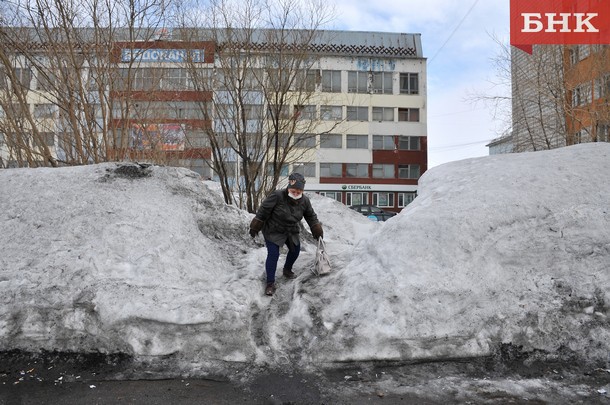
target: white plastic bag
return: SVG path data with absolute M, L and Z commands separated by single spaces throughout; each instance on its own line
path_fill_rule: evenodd
M 316 255 L 315 263 L 313 271 L 314 274 L 319 276 L 331 273 L 331 266 L 329 257 L 327 252 L 322 238 L 320 237 L 318 240 L 318 245 Z

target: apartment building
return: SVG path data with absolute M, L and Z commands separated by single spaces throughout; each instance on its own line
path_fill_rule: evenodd
M 320 119 L 327 122 L 340 121 L 330 134 L 321 135 L 317 146 L 310 157 L 311 163 L 304 163 L 302 167 L 308 183 L 307 188 L 342 202 L 347 205 L 370 204 L 397 211 L 404 207 L 416 196 L 418 179 L 427 169 L 426 61 L 423 57 L 420 36 L 413 34 L 358 32 L 329 32 L 331 39 L 318 49 L 322 55 L 316 67 L 321 71 L 320 99 L 325 103 L 315 107 Z
M 397 212 L 416 197 L 418 179 L 427 169 L 427 118 L 426 65 L 419 34 L 337 31 L 322 31 L 309 46 L 309 61 L 306 76 L 311 79 L 313 97 L 308 98 L 307 104 L 292 105 L 286 114 L 316 123 L 314 131 L 301 138 L 303 150 L 280 170 L 283 177 L 294 171 L 303 172 L 307 181 L 307 190 L 331 197 L 347 205 L 372 204 Z M 134 42 L 116 39 L 107 54 L 99 53 L 97 60 L 108 59 L 115 71 L 104 91 L 108 111 L 102 114 L 104 101 L 98 96 L 93 98 L 95 122 L 100 130 L 112 132 L 113 145 L 106 145 L 108 159 L 129 158 L 140 161 L 162 154 L 168 164 L 187 167 L 207 178 L 215 179 L 215 174 L 206 162 L 213 158 L 206 130 L 212 128 L 219 134 L 223 125 L 214 108 L 200 106 L 229 104 L 229 97 L 223 88 L 200 88 L 193 76 L 195 71 L 205 77 L 219 76 L 219 56 L 224 46 L 216 40 L 185 40 L 181 33 L 165 30 L 153 38 Z M 62 147 L 60 123 L 66 119 L 53 103 L 54 98 L 44 92 L 48 76 L 22 61 L 16 68 L 22 75 L 33 71 L 23 84 L 33 91 L 28 92 L 30 112 L 46 120 L 46 131 L 31 131 L 44 134 L 51 155 L 61 158 L 74 147 Z M 265 110 L 263 98 L 254 86 L 251 93 L 253 119 L 244 125 L 253 125 Z M 263 53 L 273 52 L 261 35 L 260 43 L 252 43 Z M 235 158 L 235 178 L 239 178 L 240 159 Z M 83 80 L 90 80 L 90 75 L 82 71 Z
M 574 144 L 588 142 L 606 142 L 610 141 L 610 46 L 606 45 L 573 45 L 564 50 L 564 77 L 565 85 L 568 90 L 568 106 L 566 115 L 567 143 Z
M 531 55 L 513 47 L 511 51 L 512 106 L 512 135 L 492 141 L 489 145 L 490 153 L 517 152 L 551 149 L 584 142 L 608 142 L 610 118 L 610 47 L 606 45 L 536 45 Z

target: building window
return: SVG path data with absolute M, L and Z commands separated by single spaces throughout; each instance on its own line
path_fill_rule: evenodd
M 410 94 L 414 95 L 419 94 L 419 86 L 418 73 L 400 73 L 400 94 Z
M 579 61 L 578 52 L 578 48 L 575 46 L 569 50 L 569 54 L 570 60 L 571 65 L 575 65 Z
M 50 147 L 55 145 L 55 135 L 54 133 L 44 132 L 42 133 L 40 133 L 41 138 L 45 145 Z
M 581 99 L 580 88 L 574 88 L 572 92 L 572 105 L 573 107 L 577 106 L 581 104 Z
M 36 90 L 45 91 L 51 91 L 56 86 L 58 82 L 53 72 L 49 68 L 43 72 L 39 69 L 36 78 Z
M 319 192 L 320 195 L 333 199 L 339 202 L 342 202 L 342 197 L 341 192 L 321 192 L 323 191 Z
M 205 132 L 201 130 L 190 130 L 186 132 L 186 140 L 190 148 L 203 148 L 210 147 L 210 142 L 209 138 Z
M 389 94 L 393 94 L 392 83 L 392 72 L 373 72 L 372 79 L 373 93 Z
M 402 150 L 420 150 L 420 137 L 410 136 L 400 136 L 399 139 L 399 149 Z
M 342 106 L 321 105 L 320 110 L 320 116 L 321 120 L 330 121 L 340 121 L 342 118 Z
M 282 176 L 286 176 L 286 178 L 289 174 L 289 165 L 285 164 L 281 166 L 279 175 Z M 274 175 L 274 165 L 272 164 L 267 164 L 266 166 L 266 170 L 267 176 L 271 176 L 270 177 Z
M 589 45 L 577 45 L 578 51 L 578 55 L 579 61 L 581 61 L 589 57 L 591 53 L 591 46 Z
M 314 134 L 294 134 L 294 143 L 295 147 L 300 148 L 311 148 L 315 147 L 316 143 L 316 135 Z
M 141 120 L 157 120 L 161 118 L 168 119 L 204 119 L 209 112 L 202 110 L 201 104 L 197 102 L 177 101 L 140 101 L 131 105 L 131 118 L 135 118 Z M 257 113 L 260 113 L 260 107 L 258 107 Z
M 212 171 L 210 167 L 211 163 L 207 162 L 203 159 L 188 159 L 181 164 L 188 167 L 195 172 L 201 175 L 203 179 L 208 180 L 212 180 Z
M 395 178 L 395 168 L 393 164 L 373 164 L 372 167 L 372 177 L 375 178 Z
M 393 136 L 387 135 L 373 135 L 373 150 L 392 150 L 396 149 L 395 141 Z
M 249 89 L 251 90 L 260 89 L 263 75 L 263 71 L 260 69 L 253 69 L 243 73 L 241 80 L 241 89 Z M 210 89 L 214 86 L 212 84 L 213 78 L 212 80 L 213 69 L 198 69 L 195 74 L 195 81 L 203 90 Z
M 347 206 L 358 205 L 367 205 L 368 203 L 368 193 L 364 192 L 347 192 L 346 195 L 346 204 Z
M 402 208 L 406 206 L 414 200 L 416 196 L 416 192 L 406 192 L 404 193 L 397 193 L 398 203 L 398 208 Z
M 361 164 L 349 163 L 351 164 L 346 164 L 346 176 L 348 177 L 367 178 L 369 177 L 368 170 L 368 164 Z
M 221 69 L 217 69 L 212 76 L 212 86 L 215 90 L 226 91 L 230 90 L 232 88 L 230 79 L 225 77 L 225 72 Z
M 591 45 L 590 46 L 591 50 L 590 48 L 591 53 L 598 53 L 603 52 L 604 46 L 603 44 L 593 44 Z
M 372 203 L 372 205 L 374 205 L 378 207 L 394 207 L 394 193 L 390 192 L 374 192 L 372 198 L 373 198 Z
M 273 120 L 278 119 L 282 120 L 283 119 L 287 119 L 290 117 L 289 114 L 289 107 L 286 105 L 275 105 L 271 104 L 268 106 L 267 115 L 267 119 Z
M 29 111 L 29 105 L 25 104 L 26 105 L 22 105 L 18 103 L 12 103 L 6 105 L 10 117 L 11 115 L 14 119 L 19 120 L 25 120 L 27 111 Z
M 346 145 L 347 149 L 368 149 L 368 135 L 349 135 L 349 133 L 346 137 L 347 141 Z
M 393 122 L 394 120 L 394 108 L 390 107 L 373 107 L 372 110 L 372 120 L 375 121 L 388 121 Z
M 348 71 L 348 93 L 368 93 L 369 72 L 364 71 Z
M 322 70 L 322 92 L 341 92 L 341 71 L 337 70 Z
M 121 68 L 119 70 L 120 80 L 117 80 L 118 88 L 123 89 L 128 89 L 128 85 L 131 84 L 131 90 L 152 90 L 154 86 L 153 70 L 149 68 L 143 68 L 139 69 L 133 68 Z
M 570 60 L 572 65 L 574 65 L 588 57 L 590 54 L 590 49 L 589 45 L 576 45 L 571 48 L 569 52 L 570 54 Z
M 597 142 L 609 142 L 610 140 L 610 124 L 608 123 L 599 123 L 597 124 L 596 133 L 596 138 Z
M 248 104 L 247 104 L 243 106 L 243 113 L 246 120 L 254 120 L 258 121 L 262 115 L 263 107 L 262 105 Z
M 291 138 L 292 140 L 292 135 L 288 133 L 279 133 L 277 137 L 279 147 L 282 148 L 288 148 L 290 144 Z
M 10 145 L 18 145 L 28 147 L 31 145 L 32 138 L 30 133 L 25 132 L 13 133 L 15 132 L 10 132 L 5 134 L 5 141 Z
M 592 100 L 591 89 L 590 84 L 586 83 L 579 86 L 572 90 L 572 106 L 575 107 L 590 104 Z
M 52 104 L 45 103 L 47 104 L 35 104 L 34 107 L 33 114 L 35 118 L 53 118 L 54 114 L 55 106 Z
M 592 127 L 585 127 L 576 132 L 574 142 L 576 144 L 583 143 L 587 143 L 592 141 L 591 128 Z
M 15 68 L 14 72 L 18 82 L 20 83 L 22 87 L 26 89 L 30 89 L 32 74 L 32 73 L 31 69 L 27 68 Z
M 595 97 L 598 98 L 606 97 L 610 97 L 610 75 L 605 75 L 607 76 L 600 77 L 595 80 Z
M 296 172 L 301 174 L 305 177 L 316 177 L 316 167 L 315 163 L 296 163 L 294 164 L 293 165 L 293 172 Z
M 320 137 L 320 148 L 342 148 L 342 135 L 338 134 L 321 134 Z
M 160 88 L 164 90 L 180 90 L 193 89 L 194 87 L 189 74 L 188 70 L 185 68 L 171 68 L 167 69 L 163 69 L 163 75 L 160 82 Z
M 348 106 L 347 109 L 347 121 L 368 121 L 368 107 L 362 107 Z
M 399 174 L 398 178 L 403 179 L 418 179 L 420 175 L 420 166 L 417 164 L 412 164 L 410 165 L 399 165 L 398 168 L 398 174 Z
M 315 91 L 320 78 L 320 71 L 316 69 L 310 69 L 312 70 L 303 71 L 298 73 L 295 79 L 295 86 L 294 90 L 298 91 L 311 92 Z
M 399 108 L 398 111 L 398 121 L 401 122 L 419 122 L 420 120 L 419 109 L 417 108 Z
M 316 106 L 314 105 L 295 105 L 294 108 L 295 119 L 311 120 L 315 120 L 317 116 L 316 111 Z
M 320 177 L 342 177 L 342 164 L 340 163 L 320 163 Z

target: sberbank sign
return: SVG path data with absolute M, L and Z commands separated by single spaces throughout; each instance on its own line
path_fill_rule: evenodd
M 143 62 L 172 62 L 177 63 L 191 61 L 197 63 L 204 62 L 204 50 L 200 49 L 192 49 L 188 50 L 184 49 L 122 49 L 121 58 L 122 62 L 136 61 Z
M 372 186 L 368 185 L 342 185 L 342 189 L 345 190 L 360 190 L 358 191 L 367 190 L 372 190 Z

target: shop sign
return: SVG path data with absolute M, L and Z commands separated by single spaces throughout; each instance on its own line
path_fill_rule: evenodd
M 146 49 L 137 48 L 133 49 L 122 49 L 121 58 L 121 62 L 129 62 L 133 61 L 144 62 L 158 62 L 181 63 L 190 61 L 196 63 L 200 63 L 204 62 L 204 50 L 200 49 Z
M 370 191 L 373 189 L 371 185 L 343 185 L 342 188 L 343 190 L 352 191 Z

